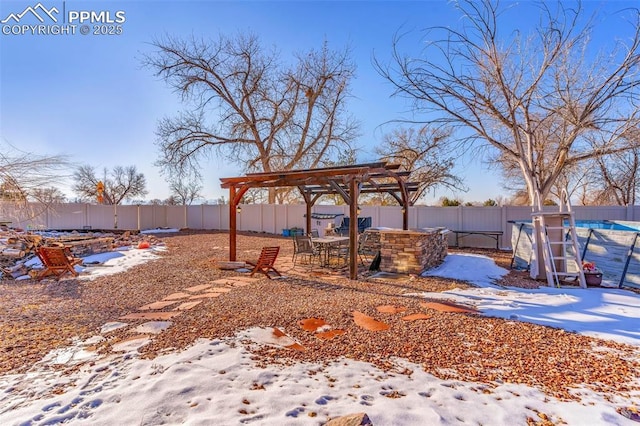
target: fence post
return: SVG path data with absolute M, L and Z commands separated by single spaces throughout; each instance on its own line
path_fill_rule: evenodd
M 501 228 L 502 234 L 503 235 L 498 238 L 503 241 L 501 241 L 501 245 L 498 247 L 505 247 L 508 240 L 505 241 L 507 234 L 507 215 L 506 206 L 502 205 L 504 206 L 501 206 Z

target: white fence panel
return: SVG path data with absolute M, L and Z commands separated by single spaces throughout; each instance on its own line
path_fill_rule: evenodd
M 612 220 L 626 220 L 627 209 L 623 206 L 575 206 L 572 208 L 575 213 L 576 220 L 601 220 L 605 219 Z
M 114 219 L 114 206 L 87 204 L 85 210 L 87 214 L 86 226 L 92 229 L 100 229 L 109 230 L 114 229 L 115 222 Z
M 420 206 L 416 206 L 409 209 L 410 223 L 414 222 L 416 224 L 413 227 L 418 229 L 423 228 L 446 227 L 444 228 L 452 229 L 457 226 L 457 212 L 453 214 L 455 207 L 442 207 Z M 412 221 L 412 217 L 416 218 Z
M 117 215 L 116 219 L 117 229 L 122 229 L 126 230 L 137 229 L 138 225 L 138 219 L 137 221 L 138 211 L 138 206 L 134 205 L 120 205 L 113 211 Z
M 37 229 L 46 228 L 47 220 L 47 211 L 45 206 L 34 203 L 31 203 L 26 206 L 22 205 L 18 206 L 14 203 L 10 202 L 4 202 L 0 201 L 0 220 L 15 228 L 26 229 Z
M 262 219 L 261 227 L 261 231 L 274 234 L 277 234 L 281 231 L 277 228 L 276 217 L 276 209 L 277 205 L 270 205 L 262 205 L 261 219 Z
M 229 205 L 207 205 L 203 207 L 203 222 L 204 226 L 203 229 L 214 229 L 218 230 L 229 229 Z
M 199 205 L 191 205 L 186 207 L 186 228 L 193 229 L 204 229 L 203 212 L 203 206 Z
M 391 228 L 402 228 L 402 214 L 400 206 L 388 206 L 368 207 L 362 207 L 362 212 L 361 216 L 363 217 L 372 216 L 372 226 Z M 408 213 L 410 217 L 409 224 L 411 224 L 411 208 Z M 415 222 L 414 218 L 413 222 Z
M 186 206 L 164 206 L 166 213 L 165 215 L 166 219 L 166 228 L 175 228 L 179 229 L 188 227 L 187 215 L 187 211 Z
M 508 246 L 509 239 L 505 239 L 505 228 L 503 225 L 502 208 L 495 206 L 458 206 L 460 220 L 459 227 L 451 230 L 464 231 L 499 231 L 504 232 L 502 236 L 498 237 L 498 247 Z M 495 238 L 484 235 L 476 235 L 470 234 L 463 237 L 464 241 L 460 240 L 461 245 L 476 247 L 495 248 L 496 244 Z M 455 239 L 455 235 L 450 235 L 450 240 Z
M 218 221 L 221 225 L 219 229 L 229 229 L 229 206 L 227 205 L 221 205 L 223 206 L 218 206 L 221 208 L 220 213 L 220 217 Z
M 154 221 L 153 226 L 155 228 L 160 228 L 169 227 L 167 215 L 167 211 L 166 206 L 160 205 L 153 205 L 153 217 Z
M 86 219 L 84 205 L 80 204 L 60 204 L 54 209 L 46 209 L 46 212 L 48 228 L 53 229 L 82 229 L 86 224 L 85 217 Z
M 75 203 L 58 204 L 49 206 L 33 203 L 23 206 L 0 202 L 0 221 L 10 222 L 11 227 L 25 229 L 103 229 L 107 230 L 122 229 L 140 230 L 166 227 L 179 228 L 229 230 L 229 205 L 166 206 L 162 205 L 121 205 L 117 206 Z M 443 207 L 425 206 L 409 207 L 409 229 L 440 227 L 463 231 L 503 231 L 499 246 L 505 248 L 511 246 L 513 222 L 531 221 L 531 208 L 526 206 L 481 207 L 471 206 Z M 283 229 L 304 228 L 306 224 L 306 207 L 302 205 L 269 205 L 249 204 L 241 206 L 241 213 L 235 212 L 239 230 L 282 234 Z M 640 221 L 640 206 L 573 206 L 577 220 L 603 220 Z M 402 215 L 400 206 L 361 206 L 361 217 L 371 217 L 373 227 L 402 228 Z M 311 211 L 315 213 L 343 214 L 333 221 L 337 227 L 343 218 L 348 216 L 348 205 L 317 205 Z M 464 245 L 482 247 L 495 247 L 495 242 L 485 236 L 465 236 Z M 545 211 L 557 211 L 558 206 L 546 206 Z M 455 235 L 449 236 L 451 245 L 455 243 Z M 318 226 L 312 220 L 312 228 Z M 326 221 L 321 224 L 326 227 Z
M 138 219 L 138 228 L 136 229 L 143 230 L 151 229 L 155 228 L 154 223 L 154 210 L 153 205 L 142 205 L 138 207 L 137 215 Z
M 241 213 L 236 213 L 237 217 L 237 229 L 241 231 L 255 231 L 262 232 L 262 221 L 261 217 L 262 209 L 262 205 L 258 204 L 250 204 L 246 205 L 241 205 Z
M 288 229 L 294 225 L 289 226 L 289 220 L 288 218 L 291 206 L 283 205 L 275 205 L 275 212 L 274 225 L 275 233 L 282 235 L 282 229 Z

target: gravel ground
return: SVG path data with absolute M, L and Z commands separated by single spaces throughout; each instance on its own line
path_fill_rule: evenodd
M 476 314 L 444 313 L 419 306 L 425 300 L 405 294 L 469 287 L 465 282 L 431 277 L 407 277 L 392 280 L 372 279 L 365 270 L 358 281 L 347 280 L 336 271 L 287 266 L 281 270 L 288 278 L 277 280 L 262 279 L 243 287 L 236 287 L 216 298 L 204 299 L 202 303 L 172 319 L 173 325 L 140 350 L 147 357 L 186 347 L 199 338 L 224 338 L 250 327 L 277 327 L 299 342 L 306 351 L 269 347 L 255 351 L 256 358 L 265 364 L 304 361 L 327 361 L 342 357 L 371 362 L 384 368 L 395 369 L 394 358 L 399 357 L 421 365 L 428 372 L 442 378 L 481 382 L 489 385 L 508 382 L 535 386 L 555 397 L 577 399 L 569 390 L 584 385 L 604 394 L 628 395 L 640 370 L 638 351 L 635 347 L 583 336 L 557 329 L 521 322 L 486 317 Z M 64 279 L 60 281 L 1 281 L 0 289 L 0 374 L 24 372 L 52 349 L 70 345 L 74 337 L 85 339 L 99 333 L 101 326 L 183 289 L 225 278 L 239 277 L 239 272 L 216 269 L 216 261 L 228 259 L 228 234 L 224 232 L 182 232 L 158 235 L 168 249 L 159 260 L 148 262 L 124 272 L 91 280 Z M 238 260 L 256 259 L 262 246 L 281 245 L 280 260 L 290 259 L 293 247 L 290 239 L 266 234 L 244 234 L 238 236 Z M 321 318 L 336 329 L 344 329 L 346 333 L 325 341 L 302 329 L 298 322 L 307 318 Z M 368 331 L 354 324 L 353 311 L 358 311 L 391 325 L 389 331 Z M 531 288 L 538 285 L 524 273 L 513 271 L 503 279 L 504 284 Z M 107 351 L 112 344 L 129 336 L 125 330 L 109 333 L 109 339 L 95 350 Z M 476 250 L 495 259 L 498 265 L 509 268 L 510 253 Z M 403 314 L 381 313 L 375 309 L 382 304 L 407 307 Z M 430 316 L 428 320 L 402 321 L 401 316 L 424 312 Z

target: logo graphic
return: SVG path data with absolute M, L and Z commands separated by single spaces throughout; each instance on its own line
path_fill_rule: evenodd
M 5 24 L 12 20 L 16 23 L 19 23 L 22 18 L 26 15 L 30 13 L 43 24 L 45 20 L 42 15 L 48 16 L 53 22 L 57 23 L 57 18 L 53 14 L 58 14 L 59 10 L 55 7 L 53 7 L 49 10 L 39 2 L 34 6 L 29 6 L 25 8 L 23 12 L 17 14 L 13 13 L 9 14 L 4 20 L 0 21 L 0 23 Z
M 126 21 L 126 12 L 122 10 L 99 9 L 79 10 L 69 10 L 66 6 L 66 0 L 58 1 L 56 6 L 46 7 L 39 1 L 34 5 L 30 5 L 20 12 L 13 12 L 0 21 L 0 29 L 2 36 L 40 36 L 47 35 L 62 36 L 80 34 L 84 36 L 89 35 L 104 36 L 119 35 L 123 33 L 123 25 Z

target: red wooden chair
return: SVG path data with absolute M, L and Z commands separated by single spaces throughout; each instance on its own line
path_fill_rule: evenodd
M 73 257 L 69 249 L 63 246 L 42 246 L 37 249 L 36 253 L 45 268 L 43 271 L 39 272 L 35 279 L 39 280 L 48 276 L 54 276 L 58 281 L 61 276 L 68 272 L 74 276 L 78 276 L 78 273 L 73 266 L 83 263 L 83 259 Z
M 278 277 L 283 276 L 275 269 L 274 265 L 280 249 L 277 245 L 276 247 L 263 247 L 259 258 L 256 262 L 250 261 L 246 261 L 247 264 L 252 266 L 253 268 L 250 276 L 252 276 L 257 272 L 264 273 L 269 279 L 273 279 L 270 274 L 272 272 Z

